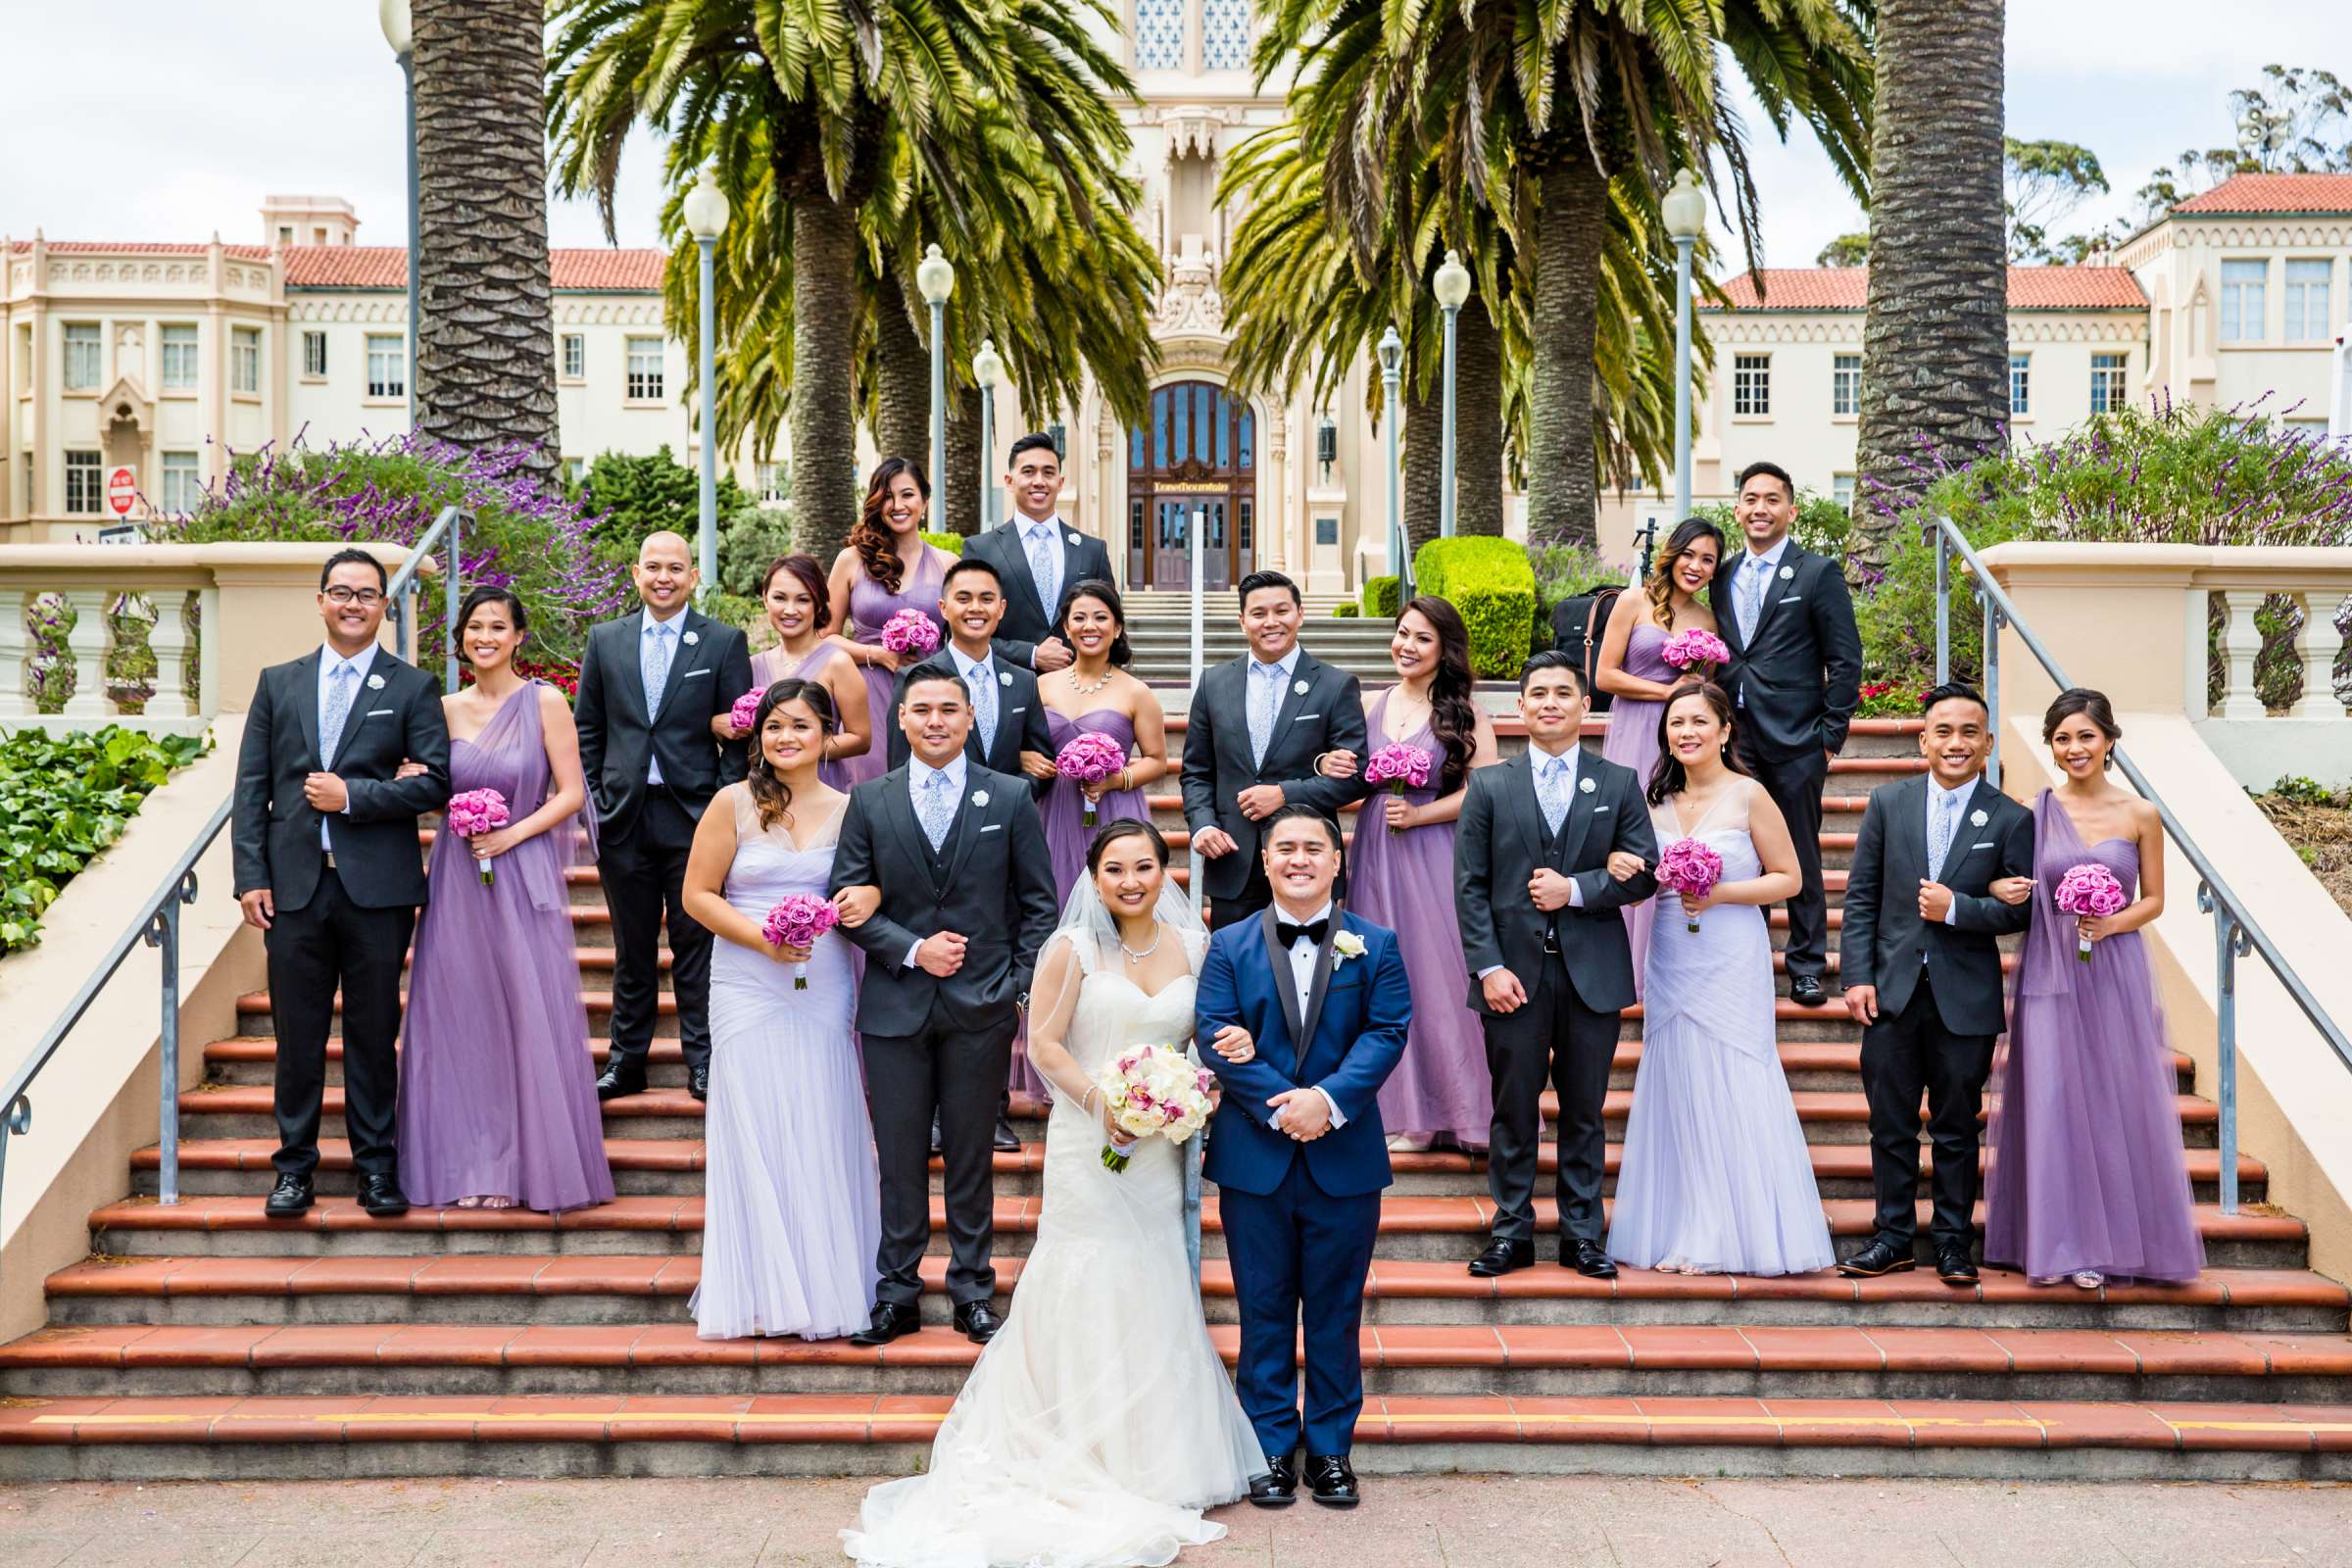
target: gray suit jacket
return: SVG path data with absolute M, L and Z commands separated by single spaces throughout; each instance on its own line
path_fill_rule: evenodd
M 683 614 L 681 643 L 673 655 L 658 715 L 648 713 L 640 663 L 641 611 L 599 624 L 590 631 L 574 707 L 585 779 L 596 805 L 602 833 L 610 838 L 627 834 L 639 817 L 649 791 L 650 760 L 658 756 L 665 789 L 697 817 L 719 788 L 746 777 L 749 739 L 721 742 L 710 732 L 710 719 L 729 711 L 736 699 L 752 688 L 751 661 L 744 632 L 688 609 Z
M 1033 666 L 1035 645 L 1056 632 L 1052 619 L 1054 608 L 1043 607 L 1019 532 L 1022 519 L 1017 517 L 966 540 L 964 556 L 986 562 L 996 568 L 1007 605 L 995 644 L 1000 654 L 1025 666 Z M 1116 583 L 1107 549 L 1102 541 L 1064 524 L 1057 529 L 1061 537 L 1060 588 L 1065 592 L 1071 583 L 1091 578 Z
M 1222 827 L 1239 846 L 1234 853 L 1202 862 L 1205 890 L 1211 899 L 1239 897 L 1259 855 L 1259 826 L 1242 814 L 1236 800 L 1243 788 L 1279 782 L 1289 803 L 1313 805 L 1336 817 L 1347 803 L 1364 798 L 1371 788 L 1360 779 L 1326 779 L 1313 771 L 1316 756 L 1335 749 L 1365 753 L 1367 732 L 1356 676 L 1321 662 L 1300 648 L 1262 761 L 1252 761 L 1248 708 L 1249 655 L 1205 669 L 1190 710 L 1182 754 L 1181 790 L 1186 820 L 1195 835 L 1210 827 Z
M 1991 881 L 2034 874 L 2034 827 L 2033 813 L 1980 778 L 1963 809 L 1942 867 L 1929 868 L 1926 830 L 1928 779 L 1916 777 L 1878 789 L 1870 796 L 1849 875 L 1839 949 L 1839 975 L 1843 986 L 1876 985 L 1882 1017 L 1898 1014 L 1909 1004 L 1924 967 L 1945 1028 L 1962 1035 L 1998 1035 L 2006 1025 L 1998 935 L 2027 929 L 2034 901 L 2012 906 L 1988 896 Z M 1928 924 L 1919 915 L 1917 890 L 1922 879 L 1942 882 L 1955 894 L 1953 924 Z
M 1040 698 L 1037 677 L 1029 668 L 1004 657 L 1000 646 L 995 654 L 1000 675 L 998 723 L 993 743 L 984 754 L 976 722 L 964 753 L 969 761 L 1000 773 L 1021 776 L 1019 754 L 1025 750 L 1054 756 L 1047 709 Z M 893 720 L 889 724 L 886 754 L 890 768 L 904 767 L 910 753 L 905 734 L 895 719 L 895 709 L 903 700 L 907 682 L 917 671 L 960 678 L 953 653 L 944 646 L 937 653 L 895 676 Z M 1041 794 L 1043 785 L 1029 780 Z

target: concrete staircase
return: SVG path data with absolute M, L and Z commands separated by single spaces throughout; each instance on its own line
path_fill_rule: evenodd
M 1187 595 L 1139 593 L 1126 596 L 1127 627 L 1134 656 L 1129 668 L 1148 681 L 1185 683 L 1190 675 L 1190 599 Z M 1348 602 L 1344 596 L 1303 596 L 1304 620 L 1300 641 L 1317 659 L 1378 683 L 1395 678 L 1388 652 L 1393 628 L 1388 620 L 1337 617 L 1331 612 L 1336 605 Z M 1231 592 L 1208 594 L 1203 616 L 1205 664 L 1212 664 L 1241 656 L 1247 649 Z
M 153 1202 L 154 1149 L 133 1158 L 128 1198 L 91 1214 L 92 1255 L 49 1279 L 50 1326 L 0 1350 L 0 1474 L 38 1478 L 907 1472 L 919 1464 L 977 1349 L 948 1329 L 943 1255 L 926 1271 L 925 1330 L 881 1351 L 793 1341 L 699 1342 L 684 1307 L 699 1276 L 703 1108 L 686 1094 L 675 1038 L 657 1041 L 649 1092 L 606 1106 L 607 1144 L 621 1197 L 565 1217 L 448 1209 L 372 1222 L 354 1206 L 338 1088 L 329 1089 L 319 1207 L 295 1223 L 262 1218 L 270 1156 L 270 998 L 243 998 L 238 1035 L 207 1047 L 207 1083 L 183 1097 L 182 1203 Z M 2179 1060 L 2182 1127 L 2211 1265 L 2193 1286 L 2036 1289 L 2002 1269 L 1958 1292 L 1923 1272 L 1882 1280 L 1694 1278 L 1628 1271 L 1615 1282 L 1591 1282 L 1550 1262 L 1495 1282 L 1466 1275 L 1490 1214 L 1481 1159 L 1447 1152 L 1396 1155 L 1363 1330 L 1369 1395 L 1356 1455 L 1363 1469 L 2316 1478 L 2352 1476 L 2352 1296 L 2309 1269 L 2303 1224 L 2263 1204 L 2265 1169 L 2240 1158 L 2241 1214 L 2216 1209 L 2215 1112 Z M 1780 1047 L 1839 1250 L 1865 1241 L 1872 1212 L 1857 1031 L 1838 1013 L 1781 1004 Z M 1868 791 L 1920 767 L 1906 725 L 1866 721 L 1831 775 L 1823 839 L 1834 905 Z M 1013 1295 L 1039 1218 L 1040 1106 L 1015 1103 L 1026 1147 L 996 1161 L 1000 1276 Z M 572 873 L 574 921 L 596 1057 L 609 1013 L 612 937 L 593 869 Z M 1203 1302 L 1227 1357 L 1235 1350 L 1232 1291 L 1212 1191 L 1204 1214 Z M 1642 1048 L 1639 1012 L 1627 1018 L 1609 1112 L 1620 1131 Z

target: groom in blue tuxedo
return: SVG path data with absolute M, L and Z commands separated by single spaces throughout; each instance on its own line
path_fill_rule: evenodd
M 1294 1462 L 1303 1433 L 1309 1486 L 1318 1503 L 1350 1508 L 1359 1498 L 1348 1456 L 1363 1397 L 1359 1346 L 1362 1297 L 1377 1235 L 1382 1192 L 1393 1180 L 1376 1094 L 1403 1052 L 1412 1000 L 1395 933 L 1344 911 L 1332 895 L 1344 858 L 1337 821 L 1311 806 L 1291 805 L 1272 811 L 1262 828 L 1262 861 L 1274 902 L 1257 916 L 1224 927 L 1212 936 L 1197 991 L 1197 1032 L 1204 1040 L 1237 1023 L 1257 1042 L 1253 1057 L 1241 1065 L 1208 1055 L 1226 1090 L 1211 1128 L 1203 1174 L 1216 1185 L 1242 1327 L 1235 1387 L 1267 1455 L 1267 1473 L 1251 1481 L 1251 1502 L 1277 1508 L 1294 1501 L 1298 1478 Z M 1301 1421 L 1296 1348 L 1303 1319 L 1306 1407 Z

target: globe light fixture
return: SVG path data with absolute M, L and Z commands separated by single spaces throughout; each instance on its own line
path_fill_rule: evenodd
M 993 526 L 998 522 L 999 488 L 992 480 L 994 392 L 1004 371 L 1003 360 L 991 338 L 984 340 L 972 363 L 973 377 L 980 390 L 980 483 L 983 502 L 983 526 Z
M 1455 530 L 1456 503 L 1456 412 L 1455 381 L 1457 315 L 1470 294 L 1471 276 L 1455 250 L 1448 249 L 1433 279 L 1433 292 L 1444 313 L 1443 460 L 1440 535 L 1450 538 Z
M 730 218 L 730 202 L 716 182 L 714 170 L 707 164 L 683 203 L 683 218 L 699 251 L 698 324 L 702 446 L 698 497 L 698 529 L 699 592 L 706 600 L 718 589 L 715 473 L 716 460 L 714 344 L 714 246 Z
M 945 445 L 945 333 L 944 311 L 955 285 L 955 270 L 936 242 L 930 244 L 915 272 L 918 290 L 930 309 L 931 412 L 930 428 L 931 462 L 925 466 L 940 473 Z M 943 481 L 934 485 L 931 505 L 933 526 L 937 527 L 945 485 Z
M 1398 452 L 1399 439 L 1398 422 L 1399 385 L 1403 353 L 1400 336 L 1393 323 L 1385 329 L 1376 350 L 1384 391 L 1383 426 L 1386 450 L 1389 543 L 1393 569 L 1399 579 L 1400 603 L 1411 597 L 1411 566 L 1400 510 Z
M 396 57 L 406 57 L 412 52 L 413 36 L 410 0 L 379 0 L 378 12 L 380 27 L 386 40 Z
M 1679 171 L 1662 204 L 1664 223 L 1677 251 L 1677 317 L 1675 393 L 1675 520 L 1690 516 L 1691 507 L 1691 304 L 1692 251 L 1706 224 L 1706 203 L 1703 188 L 1694 172 L 1687 167 Z
M 378 0 L 379 26 L 403 73 L 405 102 L 408 216 L 406 301 L 406 359 L 404 373 L 409 428 L 413 433 L 416 427 L 416 389 L 418 374 L 419 270 L 419 185 L 416 147 L 413 30 L 410 0 Z

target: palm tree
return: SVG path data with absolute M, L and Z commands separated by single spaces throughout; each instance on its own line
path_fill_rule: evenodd
M 419 310 L 416 391 L 421 432 L 467 449 L 511 442 L 528 450 L 525 466 L 551 478 L 559 465 L 552 301 L 546 225 L 546 151 L 540 125 L 542 24 L 540 0 L 416 0 L 413 12 L 419 229 L 410 240 L 417 249 Z
M 1959 462 L 2003 438 L 2008 415 L 2003 119 L 2003 0 L 1881 0 L 1878 50 L 1881 108 L 1871 147 L 1873 201 L 1857 458 L 1856 517 L 1877 556 L 1897 512 L 1917 488 L 1913 475 L 1946 453 Z

